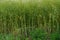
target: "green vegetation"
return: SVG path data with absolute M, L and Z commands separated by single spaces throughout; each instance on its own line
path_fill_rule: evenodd
M 49 0 L 51 1 L 47 0 L 43 0 L 40 2 L 35 2 L 37 1 L 32 2 L 22 3 L 21 1 L 17 2 L 7 2 L 9 1 L 4 2 L 0 2 L 0 40 L 4 40 L 2 39 L 9 40 L 60 40 L 60 33 L 59 35 L 60 31 L 60 1 L 58 0 Z

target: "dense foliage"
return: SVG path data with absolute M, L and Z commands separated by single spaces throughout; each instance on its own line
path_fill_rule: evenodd
M 0 38 L 1 36 L 6 34 L 6 37 L 9 37 L 9 39 L 8 38 L 5 40 L 10 40 L 10 39 L 13 40 L 15 39 L 11 39 L 10 37 L 12 36 L 12 38 L 16 36 L 19 37 L 15 40 L 20 40 L 21 39 L 22 40 L 26 39 L 24 40 L 50 40 L 48 39 L 55 40 L 59 40 L 60 38 L 59 39 L 60 35 L 59 37 L 60 33 L 59 35 L 60 31 L 60 1 L 58 0 L 49 0 L 51 1 L 47 0 L 43 0 L 40 2 L 35 2 L 37 1 L 32 2 L 22 3 L 21 1 L 17 2 L 7 2 L 9 1 L 4 2 L 0 2 L 0 34 L 1 34 Z M 1 40 L 3 40 L 2 37 Z M 55 36 L 56 35 L 58 36 Z

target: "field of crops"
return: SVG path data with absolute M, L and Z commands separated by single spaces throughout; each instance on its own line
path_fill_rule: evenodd
M 7 1 L 3 2 L 4 1 L 0 2 L 0 40 L 60 40 L 60 33 L 59 35 L 60 31 L 60 1 L 58 0 L 44 0 L 38 1 L 40 0 L 35 1 L 37 0 L 33 1 L 35 0 L 30 0 L 29 2 L 25 2 L 25 3 L 20 0 L 20 1 L 15 2 L 11 1 Z

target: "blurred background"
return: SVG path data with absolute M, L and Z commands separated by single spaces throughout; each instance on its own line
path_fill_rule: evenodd
M 0 40 L 60 40 L 60 0 L 0 0 Z

